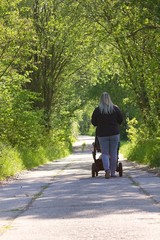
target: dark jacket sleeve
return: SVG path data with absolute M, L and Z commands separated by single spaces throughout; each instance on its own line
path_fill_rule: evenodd
M 95 126 L 97 126 L 97 113 L 96 109 L 95 109 L 92 114 L 91 121 L 91 123 Z
M 123 120 L 123 117 L 121 112 L 119 108 L 116 106 L 117 118 L 117 122 L 120 124 L 122 124 Z

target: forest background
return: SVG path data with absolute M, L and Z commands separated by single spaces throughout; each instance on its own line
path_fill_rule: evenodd
M 72 150 L 72 143 L 79 134 L 85 134 L 94 135 L 95 128 L 89 123 L 93 109 L 97 106 L 101 93 L 105 91 L 109 92 L 113 100 L 122 110 L 125 120 L 121 129 L 121 139 L 126 141 L 121 150 L 128 159 L 144 163 L 152 167 L 160 166 L 160 153 L 159 148 L 160 144 L 160 69 L 159 65 L 160 59 L 160 0 L 148 0 L 144 1 L 138 0 L 25 0 L 0 0 L 0 179 L 4 179 L 24 169 L 28 169 L 69 154 Z

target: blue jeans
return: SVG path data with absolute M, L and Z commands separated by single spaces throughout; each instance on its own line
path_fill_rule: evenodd
M 102 155 L 102 159 L 103 165 L 105 171 L 109 170 L 111 171 L 111 175 L 115 175 L 115 173 L 117 166 L 117 162 L 118 154 L 117 156 L 118 147 L 120 139 L 120 134 L 116 135 L 115 135 L 103 137 L 98 137 L 99 142 L 101 150 Z

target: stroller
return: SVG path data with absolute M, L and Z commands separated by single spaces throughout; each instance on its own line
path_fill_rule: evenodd
M 92 153 L 94 161 L 94 163 L 92 163 L 92 167 L 91 169 L 92 173 L 92 177 L 98 176 L 98 172 L 102 170 L 104 170 L 102 160 L 102 155 L 100 155 L 97 159 L 96 156 L 96 152 L 101 153 L 99 142 L 96 134 L 95 138 L 95 142 L 92 143 L 93 148 Z M 120 162 L 118 162 L 119 156 L 118 158 L 119 151 L 120 143 L 119 143 L 117 151 L 117 165 L 116 172 L 118 172 L 120 177 L 124 176 L 123 175 L 123 170 L 122 163 Z

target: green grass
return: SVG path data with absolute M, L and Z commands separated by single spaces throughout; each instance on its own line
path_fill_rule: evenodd
M 25 167 L 25 168 L 30 169 L 37 166 L 44 164 L 50 161 L 52 161 L 58 158 L 61 158 L 70 154 L 70 149 L 66 142 L 57 142 L 56 144 L 52 142 L 47 141 L 47 142 L 40 146 L 35 148 L 27 149 L 28 148 L 21 149 L 21 158 Z
M 46 141 L 42 144 L 41 145 L 34 148 L 19 148 L 21 149 L 13 148 L 9 145 L 5 145 L 1 144 L 0 147 L 0 180 L 4 180 L 8 177 L 13 176 L 17 173 L 23 170 L 27 169 L 31 169 L 38 166 L 54 160 L 60 158 L 64 157 L 70 154 L 71 150 L 71 147 L 69 143 L 64 141 L 64 142 L 59 141 L 55 143 L 52 141 L 47 140 L 49 141 Z
M 22 160 L 21 160 L 19 152 L 15 148 L 11 148 L 11 147 L 7 145 L 2 145 L 1 143 L 0 150 L 0 180 L 2 180 L 9 176 L 13 176 L 14 175 L 18 172 L 24 169 L 24 166 Z
M 26 169 L 30 169 L 54 160 L 60 158 L 67 156 L 71 153 L 71 148 L 70 144 L 66 141 L 57 141 L 56 144 L 52 141 L 48 140 L 39 146 L 34 148 L 29 148 L 17 149 L 5 144 L 0 144 L 0 180 L 4 180 L 8 177 L 12 176 L 21 171 Z M 129 142 L 121 142 L 120 152 L 130 161 L 135 161 L 142 164 L 146 164 L 151 167 L 160 167 L 160 153 L 159 149 L 160 143 L 160 139 L 156 139 L 143 141 L 139 141 L 137 144 Z
M 148 140 L 142 140 L 137 143 L 137 144 L 129 142 L 122 142 L 121 144 L 120 151 L 128 160 L 135 161 L 139 163 L 145 164 L 151 167 L 160 167 L 160 153 L 159 148 L 160 144 L 160 140 L 157 138 L 158 139 Z

